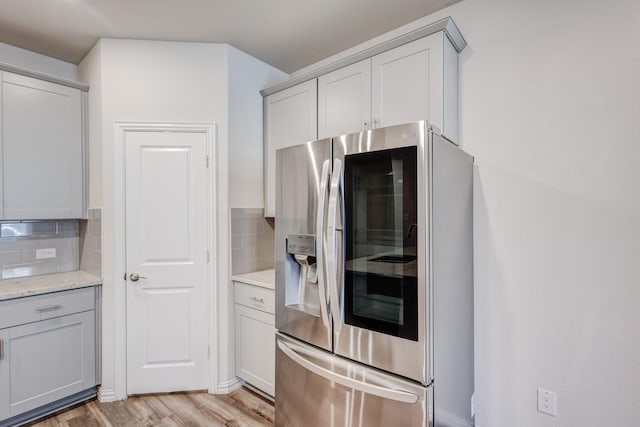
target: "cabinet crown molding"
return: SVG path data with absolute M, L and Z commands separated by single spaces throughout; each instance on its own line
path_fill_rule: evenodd
M 5 71 L 54 83 L 66 86 L 88 92 L 90 86 L 79 82 L 58 77 L 48 74 L 35 71 L 25 68 L 19 67 L 5 63 L 0 62 L 0 71 Z
M 262 96 L 267 96 L 312 79 L 352 64 L 413 41 L 442 31 L 445 33 L 458 53 L 466 47 L 467 43 L 456 24 L 450 16 L 414 30 L 371 47 L 354 54 L 308 72 L 294 77 L 286 81 L 264 89 L 260 91 Z

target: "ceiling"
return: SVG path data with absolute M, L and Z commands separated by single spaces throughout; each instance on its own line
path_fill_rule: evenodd
M 290 73 L 383 33 L 441 9 L 460 0 L 2 0 L 0 12 L 0 41 L 15 46 L 76 64 L 80 62 L 99 38 L 116 38 L 228 43 L 277 68 Z

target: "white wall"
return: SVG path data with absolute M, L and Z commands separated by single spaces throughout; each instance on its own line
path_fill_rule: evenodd
M 16 47 L 0 42 L 0 62 L 15 66 L 32 70 L 62 78 L 72 80 L 78 80 L 77 66 L 73 64 L 50 57 L 41 54 Z
M 263 129 L 263 118 L 262 97 L 259 92 L 260 90 L 283 81 L 288 77 L 285 73 L 266 64 L 233 47 L 229 47 L 229 121 L 230 129 L 229 138 L 230 142 L 229 163 L 229 207 L 251 208 L 264 206 L 263 175 L 263 153 L 262 149 Z
M 533 427 L 638 426 L 637 404 L 640 400 L 640 241 L 640 48 L 640 1 L 630 0 L 611 2 L 575 0 L 466 0 L 299 71 L 297 75 L 393 37 L 451 15 L 470 45 L 460 54 L 460 143 L 476 158 L 474 211 L 475 293 L 476 424 L 480 427 Z M 536 412 L 538 386 L 558 393 L 558 414 L 556 418 Z
M 212 272 L 215 278 L 217 331 L 213 350 L 218 359 L 218 386 L 223 390 L 235 382 L 233 347 L 233 294 L 229 277 L 229 207 L 231 202 L 244 206 L 255 206 L 256 198 L 262 199 L 262 174 L 252 174 L 249 180 L 235 182 L 235 171 L 245 168 L 260 169 L 262 164 L 262 100 L 258 90 L 285 77 L 283 73 L 227 45 L 215 44 L 101 39 L 79 66 L 81 79 L 92 85 L 90 116 L 94 115 L 90 123 L 93 150 L 101 150 L 99 157 L 92 157 L 91 169 L 102 171 L 94 177 L 91 186 L 91 203 L 102 203 L 103 247 L 103 376 L 101 398 L 108 400 L 124 396 L 123 384 L 118 383 L 123 367 L 118 366 L 117 343 L 122 341 L 123 319 L 118 318 L 118 312 L 124 308 L 118 305 L 116 289 L 124 285 L 117 267 L 118 257 L 116 235 L 119 229 L 115 209 L 121 192 L 117 187 L 114 124 L 118 122 L 203 123 L 215 123 L 217 127 L 215 154 L 216 176 L 216 210 L 213 224 L 216 228 L 215 254 L 217 270 Z
M 102 174 L 100 183 L 102 187 L 103 261 L 103 358 L 102 397 L 108 399 L 120 396 L 124 391 L 118 382 L 121 367 L 117 365 L 116 344 L 122 341 L 122 320 L 115 316 L 123 308 L 118 306 L 115 289 L 125 285 L 120 279 L 121 271 L 115 271 L 120 253 L 115 253 L 115 235 L 118 231 L 115 214 L 116 198 L 121 197 L 121 192 L 117 187 L 114 126 L 115 122 L 208 123 L 216 123 L 218 127 L 216 154 L 219 210 L 215 214 L 226 224 L 227 218 L 226 200 L 227 138 L 227 76 L 226 45 L 102 39 L 80 65 L 80 73 L 87 82 L 100 88 L 99 101 L 93 100 L 101 107 L 100 118 L 90 124 L 99 128 L 95 137 L 100 139 L 102 148 L 101 158 Z M 228 251 L 217 251 L 224 257 Z M 225 236 L 221 235 L 220 240 L 226 243 Z M 229 261 L 222 259 L 223 266 Z M 97 191 L 94 182 L 93 191 Z
M 475 320 L 477 425 L 481 427 L 533 427 L 638 426 L 637 404 L 640 400 L 640 239 L 640 67 L 640 1 L 601 2 L 577 0 L 466 0 L 425 19 L 425 23 L 451 14 L 470 45 L 460 55 L 460 95 L 461 143 L 475 158 Z M 558 393 L 558 414 L 556 418 L 536 412 L 536 387 L 543 387 Z

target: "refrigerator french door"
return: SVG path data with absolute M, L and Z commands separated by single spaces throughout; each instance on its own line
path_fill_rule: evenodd
M 365 133 L 347 135 L 335 138 L 333 144 L 334 165 L 332 175 L 326 236 L 328 285 L 333 323 L 334 353 L 426 384 L 431 381 L 431 365 L 429 360 L 426 309 L 426 242 L 428 229 L 426 210 L 427 188 L 428 182 L 425 178 L 425 163 L 418 160 L 425 158 L 425 133 L 424 122 L 410 125 L 389 127 Z
M 426 278 L 424 256 L 427 226 L 420 218 L 426 218 L 425 163 L 417 161 L 424 158 L 425 123 L 418 123 L 317 141 L 277 151 L 278 191 L 276 214 L 276 282 L 284 285 L 276 289 L 277 308 L 276 328 L 282 332 L 345 357 L 425 383 L 430 381 L 427 359 Z
M 276 425 L 295 425 L 317 406 L 331 408 L 331 423 L 311 422 L 303 425 L 387 425 L 378 423 L 366 424 L 352 411 L 385 407 L 397 417 L 410 416 L 410 425 L 427 426 L 436 401 L 441 408 L 440 415 L 457 414 L 454 418 L 468 420 L 468 404 L 473 387 L 472 227 L 472 158 L 446 139 L 431 131 L 425 121 L 334 137 L 276 151 L 276 323 L 277 335 L 276 372 Z M 396 397 L 410 395 L 419 396 L 413 404 Z M 293 398 L 306 401 L 290 405 Z M 434 339 L 442 344 L 434 348 Z
M 389 375 L 375 369 L 355 364 L 328 352 L 320 351 L 306 344 L 278 334 L 276 353 L 276 370 L 287 373 L 276 378 L 276 426 L 430 426 L 430 409 L 431 389 L 395 376 Z

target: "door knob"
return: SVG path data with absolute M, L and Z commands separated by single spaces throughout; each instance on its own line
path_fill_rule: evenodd
M 140 276 L 136 273 L 131 273 L 129 277 L 130 280 L 134 282 L 138 281 L 140 279 L 146 279 L 146 277 L 142 276 Z

